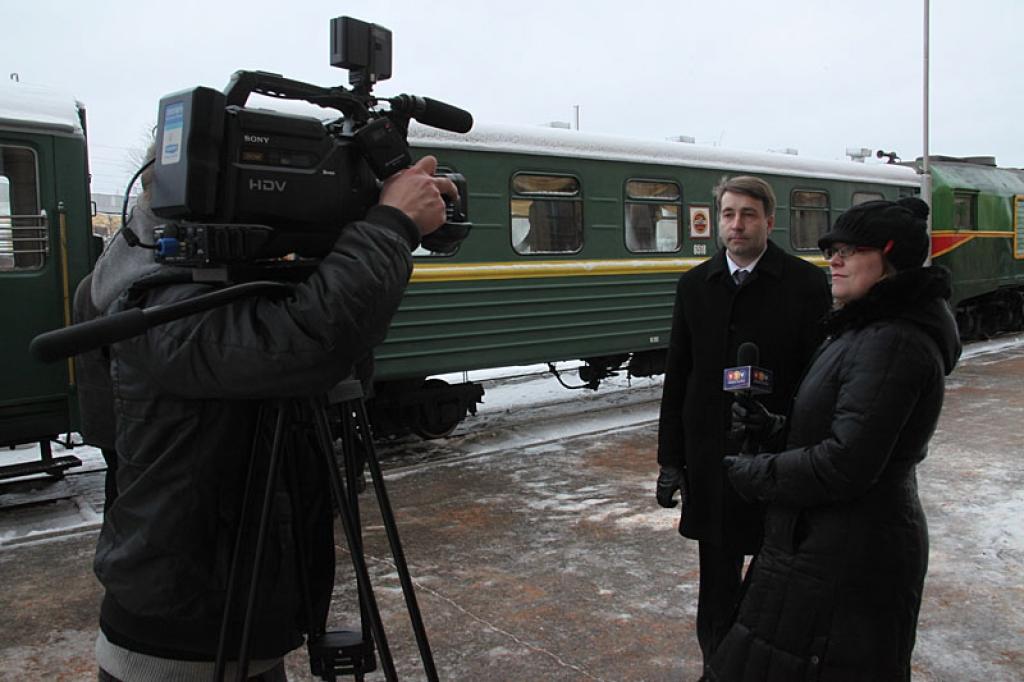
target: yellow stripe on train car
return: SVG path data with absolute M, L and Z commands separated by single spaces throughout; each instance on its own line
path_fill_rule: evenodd
M 415 263 L 411 281 L 419 283 L 434 282 L 484 280 L 529 279 L 561 277 L 582 277 L 677 273 L 684 272 L 704 262 L 707 258 L 670 258 L 666 259 L 607 259 L 512 262 L 450 263 Z M 820 267 L 827 267 L 827 262 L 820 256 L 803 256 L 807 261 Z

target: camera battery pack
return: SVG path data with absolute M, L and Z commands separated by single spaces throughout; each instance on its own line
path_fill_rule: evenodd
M 156 214 L 167 218 L 213 216 L 216 209 L 218 173 L 221 165 L 221 150 L 224 131 L 225 94 L 203 86 L 169 95 L 161 99 L 158 120 L 154 177 L 151 206 Z

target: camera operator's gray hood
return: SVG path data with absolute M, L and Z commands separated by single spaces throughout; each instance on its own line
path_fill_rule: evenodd
M 163 265 L 155 261 L 155 252 L 151 249 L 130 245 L 119 231 L 111 240 L 98 260 L 93 272 L 91 292 L 93 303 L 97 309 L 104 312 L 126 291 L 139 280 L 160 273 L 172 275 L 177 278 L 188 279 L 188 269 Z M 144 243 L 153 243 L 153 228 L 167 222 L 150 212 L 146 198 L 140 198 L 131 215 L 128 226 Z

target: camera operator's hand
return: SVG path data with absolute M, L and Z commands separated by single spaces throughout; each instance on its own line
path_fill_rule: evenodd
M 662 466 L 660 470 L 656 485 L 656 498 L 659 505 L 665 508 L 672 508 L 676 506 L 677 502 L 674 498 L 674 494 L 678 490 L 680 494 L 680 500 L 685 508 L 686 504 L 686 494 L 684 477 L 681 469 L 674 467 Z
M 731 432 L 734 437 L 745 437 L 751 440 L 754 445 L 762 444 L 780 432 L 785 426 L 786 417 L 769 412 L 759 401 L 748 396 L 738 395 L 732 405 L 731 412 Z
M 437 159 L 432 156 L 425 156 L 415 164 L 397 173 L 384 182 L 381 192 L 379 203 L 399 209 L 411 218 L 417 225 L 422 235 L 431 234 L 446 222 L 445 204 L 442 195 L 457 199 L 458 192 L 453 182 L 447 178 L 434 178 L 433 174 L 437 167 Z

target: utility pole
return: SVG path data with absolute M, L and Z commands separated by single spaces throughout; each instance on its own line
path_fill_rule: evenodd
M 930 11 L 930 0 L 923 0 L 924 6 L 923 57 L 923 152 L 922 165 L 920 171 L 922 176 L 921 197 L 932 208 L 932 180 L 930 174 L 929 151 L 929 55 L 930 41 L 929 37 Z M 931 238 L 933 214 L 930 210 L 927 222 L 928 237 Z M 927 264 L 931 262 L 930 250 Z

